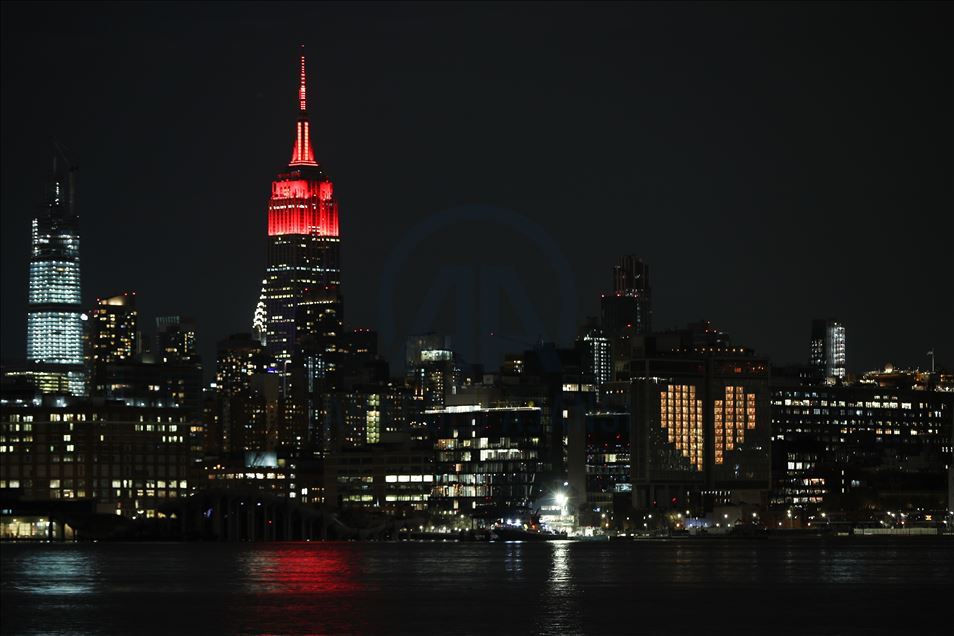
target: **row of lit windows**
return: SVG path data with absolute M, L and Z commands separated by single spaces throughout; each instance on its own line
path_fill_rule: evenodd
M 427 501 L 429 495 L 425 493 L 423 494 L 412 494 L 390 495 L 386 495 L 385 500 L 387 502 L 414 502 Z
M 209 479 L 218 480 L 239 480 L 243 479 L 266 480 L 282 480 L 286 479 L 286 475 L 282 473 L 276 473 L 270 472 L 266 473 L 256 472 L 239 472 L 235 473 L 215 473 L 209 474 Z M 287 477 L 293 479 L 294 475 Z M 294 487 L 293 483 L 290 487 Z
M 403 483 L 407 482 L 411 483 L 422 482 L 433 482 L 433 475 L 429 474 L 414 474 L 410 475 L 403 474 L 399 475 L 385 475 L 385 483 Z
M 897 396 L 883 395 L 874 395 L 870 400 L 859 400 L 851 401 L 830 399 L 819 399 L 818 394 L 810 397 L 798 398 L 774 398 L 771 403 L 776 406 L 782 405 L 787 406 L 834 406 L 858 408 L 862 407 L 869 408 L 895 408 L 912 409 L 916 403 L 900 401 Z M 917 402 L 916 408 L 931 408 L 931 403 Z
M 907 427 L 903 429 L 897 428 L 886 428 L 880 423 L 876 424 L 872 423 L 863 423 L 855 426 L 847 427 L 842 427 L 836 430 L 843 435 L 847 435 L 866 432 L 881 435 L 902 435 L 907 430 L 909 435 L 940 435 L 943 430 L 931 428 L 926 429 L 922 427 L 920 428 Z M 784 434 L 800 433 L 811 434 L 830 433 L 831 429 L 821 429 L 804 425 L 790 424 L 784 430 L 779 432 L 779 439 L 784 439 Z M 888 426 L 893 425 L 889 421 Z
M 435 447 L 439 450 L 453 450 L 459 448 L 483 449 L 492 448 L 512 448 L 516 442 L 508 437 L 502 437 L 492 440 L 486 437 L 458 438 L 458 432 L 455 428 L 454 432 L 454 438 L 441 438 L 436 440 Z M 521 441 L 529 446 L 538 446 L 540 442 L 540 438 L 536 437 L 532 437 Z
M 87 413 L 61 413 L 53 412 L 48 415 L 48 422 L 87 422 Z M 10 413 L 6 421 L 13 423 L 31 423 L 35 421 L 34 415 L 26 414 Z M 163 431 L 174 432 L 178 429 L 174 423 L 168 426 L 149 423 L 144 430 L 151 431 Z M 185 416 L 170 416 L 165 416 L 165 421 L 171 423 L 176 422 L 181 423 L 185 422 Z M 94 422 L 98 421 L 109 422 L 110 420 L 101 418 L 98 413 L 91 413 L 89 419 Z M 150 422 L 159 423 L 164 422 L 162 415 L 150 418 Z M 145 415 L 139 415 L 139 422 L 145 422 Z M 135 430 L 140 431 L 144 428 L 136 426 Z M 20 427 L 16 426 L 12 430 L 20 431 Z M 24 425 L 23 430 L 33 430 Z M 71 425 L 68 430 L 74 430 Z M 4 430 L 8 430 L 5 426 Z
M 912 402 L 863 402 L 827 401 L 823 400 L 816 403 L 812 400 L 787 400 L 776 400 L 772 402 L 773 406 L 785 406 L 814 408 L 815 411 L 819 411 L 819 407 L 836 407 L 856 409 L 862 408 L 875 409 L 894 409 L 911 410 L 914 408 Z M 918 403 L 918 408 L 923 409 L 926 405 L 922 403 Z M 823 408 L 824 412 L 828 412 L 828 408 Z
M 173 489 L 178 488 L 185 491 L 188 487 L 187 480 L 132 480 L 124 479 L 122 480 L 111 480 L 109 486 L 114 489 Z M 86 479 L 72 479 L 68 478 L 62 479 L 54 478 L 49 480 L 48 485 L 50 489 L 84 487 L 88 484 Z M 0 480 L 0 488 L 8 488 L 33 487 L 33 480 L 10 479 L 12 480 Z M 90 485 L 106 487 L 106 479 L 91 481 Z M 42 483 L 47 480 L 36 479 Z
M 495 462 L 477 462 L 446 464 L 443 469 L 458 474 L 483 474 L 492 475 L 496 474 L 503 475 L 523 476 L 532 475 L 540 471 L 541 463 L 532 461 L 518 461 L 504 462 L 499 461 Z
M 438 497 L 450 498 L 459 497 L 491 497 L 493 493 L 491 485 L 481 486 L 475 486 L 456 484 L 448 486 L 439 486 L 434 489 L 433 496 Z

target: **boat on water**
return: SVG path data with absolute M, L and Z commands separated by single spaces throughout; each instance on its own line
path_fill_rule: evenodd
M 498 525 L 491 529 L 491 540 L 506 541 L 548 541 L 565 540 L 569 537 L 564 533 L 556 533 L 533 529 L 527 529 Z

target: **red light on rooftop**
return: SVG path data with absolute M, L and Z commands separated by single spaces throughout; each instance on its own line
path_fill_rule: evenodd
M 300 58 L 300 77 L 299 100 L 299 107 L 301 112 L 305 112 L 307 110 L 306 105 L 306 81 L 305 58 L 303 53 Z

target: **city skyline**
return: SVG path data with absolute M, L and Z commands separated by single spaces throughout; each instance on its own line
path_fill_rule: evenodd
M 954 303 L 950 249 L 954 218 L 954 3 L 31 3 L 3 2 L 0 259 L 0 633 L 342 633 L 948 633 L 954 558 Z
M 951 122 L 931 114 L 946 112 L 952 96 L 944 84 L 921 86 L 931 73 L 946 71 L 943 54 L 911 76 L 911 65 L 899 61 L 889 79 L 905 83 L 910 99 L 869 100 L 873 87 L 833 82 L 819 57 L 806 56 L 800 65 L 764 37 L 773 30 L 791 39 L 814 34 L 823 51 L 841 50 L 842 41 L 809 19 L 817 10 L 885 25 L 893 9 L 866 7 L 862 16 L 845 7 L 790 10 L 758 7 L 751 16 L 722 10 L 709 17 L 736 23 L 740 37 L 716 55 L 719 62 L 736 62 L 757 47 L 797 72 L 789 83 L 762 72 L 742 85 L 762 108 L 744 111 L 737 95 L 701 107 L 686 91 L 715 89 L 693 63 L 706 40 L 692 40 L 698 15 L 677 30 L 672 13 L 655 8 L 601 9 L 586 16 L 584 36 L 609 17 L 627 18 L 593 61 L 553 44 L 546 55 L 515 40 L 517 27 L 533 17 L 530 9 L 464 9 L 476 26 L 505 14 L 514 24 L 498 27 L 501 47 L 485 59 L 451 45 L 461 68 L 440 65 L 404 39 L 445 16 L 440 8 L 416 7 L 417 20 L 403 33 L 404 15 L 381 10 L 371 20 L 418 65 L 405 87 L 395 63 L 367 52 L 348 61 L 355 46 L 288 35 L 241 52 L 227 43 L 265 10 L 233 8 L 222 29 L 201 45 L 192 33 L 178 33 L 185 47 L 175 55 L 161 33 L 177 16 L 172 9 L 151 8 L 130 18 L 123 36 L 136 37 L 132 59 L 119 61 L 83 42 L 95 16 L 80 15 L 74 36 L 64 6 L 29 45 L 15 32 L 4 38 L 4 51 L 28 51 L 15 66 L 5 54 L 4 78 L 9 89 L 36 98 L 4 112 L 3 356 L 22 359 L 26 304 L 24 236 L 41 197 L 49 151 L 37 138 L 54 132 L 80 163 L 77 205 L 83 233 L 83 306 L 90 309 L 94 298 L 135 289 L 144 318 L 173 313 L 197 316 L 202 358 L 211 365 L 216 341 L 248 328 L 264 261 L 262 206 L 267 202 L 267 184 L 287 152 L 292 61 L 301 42 L 311 55 L 314 146 L 335 176 L 347 213 L 342 217 L 343 286 L 348 295 L 347 326 L 381 328 L 382 269 L 421 224 L 472 203 L 513 214 L 554 244 L 575 280 L 558 281 L 538 248 L 494 253 L 542 318 L 536 335 L 512 316 L 502 316 L 503 332 L 568 343 L 548 304 L 558 293 L 570 296 L 574 325 L 596 314 L 616 254 L 637 253 L 653 268 L 655 326 L 667 329 L 704 317 L 779 363 L 807 361 L 810 319 L 835 315 L 849 327 L 849 372 L 893 364 L 927 367 L 929 349 L 949 364 L 951 297 L 943 293 L 945 232 L 922 232 L 919 222 L 949 224 L 950 180 L 928 178 L 951 162 L 942 142 Z M 468 236 L 492 241 L 500 223 L 479 214 L 417 245 L 405 279 L 448 266 L 479 278 L 489 262 L 484 249 L 441 245 Z M 865 167 L 834 173 L 831 160 L 812 155 L 800 137 L 821 141 L 826 114 L 788 102 L 800 83 L 827 96 L 837 117 L 857 108 L 866 123 L 844 121 L 842 163 Z M 631 48 L 629 36 L 654 22 L 673 31 L 687 52 L 670 58 Z M 488 86 L 525 74 L 529 85 L 504 107 L 465 85 L 491 68 L 501 72 Z M 920 213 L 906 213 L 858 184 L 878 181 L 894 192 L 917 186 Z M 892 53 L 867 39 L 841 69 L 868 79 L 878 59 Z M 400 287 L 393 329 L 397 341 L 414 332 L 413 311 L 423 298 Z M 619 108 L 633 107 L 634 115 L 611 111 L 609 124 L 594 121 L 600 75 Z M 550 43 L 567 29 L 568 14 L 551 12 L 530 43 Z M 475 132 L 455 130 L 457 152 L 447 156 L 439 128 L 457 116 L 475 122 Z M 689 130 L 735 109 L 740 118 L 726 130 L 688 140 Z M 335 5 L 322 15 L 347 29 L 360 29 L 359 15 Z M 158 140 L 157 109 L 173 100 L 180 112 Z M 752 184 L 757 155 L 770 158 L 773 185 Z M 427 331 L 454 333 L 455 320 L 444 307 Z M 730 65 L 713 63 L 709 70 L 722 80 L 744 81 Z M 173 260 L 147 247 L 154 240 L 190 255 Z M 875 137 L 893 149 L 915 148 L 903 158 L 873 149 Z M 28 89 L 40 80 L 55 87 L 55 101 Z M 147 249 L 115 237 L 120 230 L 145 236 Z M 118 73 L 126 63 L 138 70 L 99 85 L 107 68 Z M 403 352 L 383 342 L 382 350 L 397 369 Z M 204 47 L 214 54 L 197 65 L 181 64 Z M 550 155 L 565 145 L 571 150 L 568 169 Z M 632 89 L 622 73 L 628 70 L 647 81 Z M 566 91 L 559 100 L 536 102 L 549 89 Z M 197 25 L 217 14 L 212 7 L 199 8 Z M 804 241 L 836 242 L 831 254 Z M 93 115 L 89 126 L 68 125 L 79 115 Z M 558 63 L 570 60 L 565 81 L 559 82 Z M 509 55 L 519 68 L 507 73 L 500 64 Z M 918 122 L 905 117 L 915 106 L 925 113 Z M 475 26 L 458 25 L 470 45 Z M 684 116 L 663 117 L 667 102 Z M 441 282 L 427 278 L 421 288 L 433 291 Z M 12 19 L 29 7 L 3 9 Z M 903 134 L 913 124 L 926 128 L 921 134 Z M 67 62 L 62 52 L 74 46 L 78 55 Z M 898 32 L 914 14 L 902 11 Z M 534 126 L 527 118 L 537 112 L 544 121 Z M 136 231 L 131 218 L 149 219 Z M 516 346 L 506 341 L 491 356 Z M 571 114 L 565 128 L 550 126 Z M 394 123 L 389 136 L 372 138 Z M 746 27 L 758 15 L 761 29 Z

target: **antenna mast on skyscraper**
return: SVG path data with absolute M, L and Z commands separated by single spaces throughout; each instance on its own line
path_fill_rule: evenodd
M 61 143 L 54 138 L 53 143 L 55 149 L 58 155 L 62 158 L 66 165 L 68 170 L 68 203 L 67 208 L 70 215 L 75 215 L 75 173 L 78 169 L 78 165 L 72 161 Z M 54 180 L 56 177 L 57 166 L 56 163 L 56 155 L 54 155 Z

